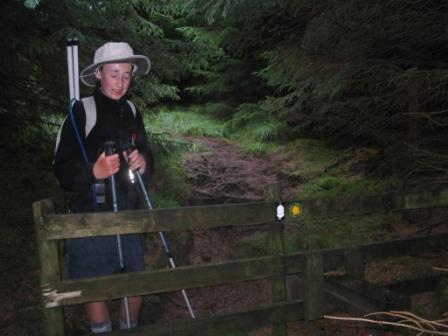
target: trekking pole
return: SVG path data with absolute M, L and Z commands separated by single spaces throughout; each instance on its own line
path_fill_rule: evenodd
M 112 175 L 110 178 L 112 196 L 113 208 L 113 212 L 118 212 L 116 185 L 115 175 Z M 122 248 L 121 241 L 121 236 L 118 234 L 116 234 L 118 247 L 119 259 L 120 268 L 123 273 L 124 270 L 124 265 Z M 115 143 L 114 141 L 108 141 L 104 143 L 104 147 L 106 156 L 110 156 L 114 153 Z M 131 329 L 131 326 L 129 310 L 128 298 L 124 296 L 123 300 L 125 309 L 127 329 Z
M 79 100 L 80 97 L 79 92 L 79 73 L 78 50 L 78 40 L 75 38 L 69 38 L 66 43 L 67 58 L 67 62 L 69 81 L 69 90 L 70 102 L 73 99 Z
M 145 200 L 145 204 L 148 210 L 152 210 L 153 208 L 150 199 L 149 194 L 146 188 L 142 177 L 140 172 L 137 170 L 133 172 L 137 178 L 138 183 Z M 167 241 L 164 236 L 163 232 L 159 231 L 158 234 L 161 240 L 163 247 L 165 253 L 168 259 L 171 268 L 175 269 L 176 267 L 173 256 L 172 255 Z M 182 296 L 187 306 L 191 318 L 195 319 L 196 317 L 187 294 L 185 290 L 181 289 Z M 132 151 L 133 145 L 128 144 L 125 145 L 125 149 L 128 154 Z

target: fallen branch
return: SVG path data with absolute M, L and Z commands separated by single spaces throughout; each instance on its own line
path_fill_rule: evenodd
M 436 320 L 431 321 L 420 317 L 412 313 L 404 311 L 392 311 L 388 312 L 376 312 L 364 315 L 362 318 L 352 317 L 343 317 L 324 315 L 324 318 L 329 319 L 345 321 L 362 322 L 375 324 L 385 326 L 390 326 L 402 328 L 416 331 L 418 335 L 443 335 L 448 336 L 448 325 L 441 322 L 447 322 L 448 319 Z M 385 316 L 392 319 L 396 319 L 391 321 L 380 319 L 374 319 L 380 316 Z

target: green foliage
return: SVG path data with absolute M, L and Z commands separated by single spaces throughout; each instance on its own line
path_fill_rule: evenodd
M 289 130 L 285 122 L 276 118 L 273 116 L 261 106 L 257 104 L 241 104 L 230 121 L 226 122 L 226 126 L 230 133 L 232 133 L 232 138 L 238 141 L 241 145 L 243 150 L 254 153 L 263 153 L 270 147 L 268 146 L 277 140 L 284 139 Z
M 307 183 L 306 183 L 298 193 L 298 197 L 306 199 L 326 197 L 353 196 L 357 195 L 361 196 L 379 194 L 398 186 L 399 181 L 395 180 L 381 180 L 359 179 L 352 179 L 345 177 L 323 176 Z
M 200 136 L 221 137 L 225 137 L 226 134 L 224 126 L 214 119 L 199 113 L 198 108 L 194 106 L 188 109 L 184 109 L 166 110 L 162 109 L 158 112 L 151 115 L 145 120 L 145 124 L 148 125 L 149 132 L 154 133 L 168 133 L 172 137 L 176 137 L 180 135 L 189 136 Z
M 223 103 L 206 103 L 208 104 L 204 104 L 201 108 L 202 112 L 203 113 L 210 116 L 223 118 L 229 116 L 233 114 L 234 108 L 231 106 L 227 104 Z
M 354 246 L 376 241 L 381 241 L 388 232 L 390 228 L 391 223 L 397 219 L 392 216 L 372 214 L 367 216 L 339 217 L 321 219 L 306 223 L 298 224 L 298 231 L 292 245 L 288 244 L 289 252 L 300 250 L 307 250 L 328 248 L 337 247 Z
M 184 170 L 180 163 L 179 157 L 182 157 L 188 148 L 185 144 L 170 142 L 165 139 L 164 142 L 164 146 L 160 146 L 160 142 L 153 141 L 152 144 L 155 144 L 155 172 L 153 193 L 152 194 L 155 208 L 166 208 L 177 207 L 184 203 L 188 193 L 188 187 L 186 184 L 186 179 Z M 169 147 L 169 151 L 166 153 L 167 147 Z

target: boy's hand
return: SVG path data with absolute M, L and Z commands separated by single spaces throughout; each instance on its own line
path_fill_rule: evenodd
M 145 159 L 142 154 L 139 153 L 137 149 L 135 149 L 128 155 L 124 150 L 123 155 L 127 161 L 131 170 L 134 171 L 138 170 L 142 175 L 145 172 L 146 168 L 146 163 Z
M 93 174 L 97 180 L 106 179 L 115 174 L 119 171 L 120 165 L 120 160 L 118 154 L 113 154 L 107 157 L 103 151 L 93 166 Z

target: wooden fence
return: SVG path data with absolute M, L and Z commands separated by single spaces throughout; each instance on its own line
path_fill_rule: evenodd
M 178 208 L 97 213 L 55 214 L 53 201 L 46 199 L 33 204 L 34 220 L 41 263 L 41 283 L 46 335 L 65 335 L 63 306 L 137 295 L 144 295 L 260 279 L 272 279 L 272 303 L 252 309 L 190 320 L 142 326 L 126 333 L 130 335 L 197 335 L 199 329 L 201 335 L 223 335 L 227 333 L 253 330 L 266 325 L 273 325 L 273 335 L 287 335 L 286 323 L 290 321 L 319 319 L 323 312 L 323 300 L 332 285 L 324 280 L 324 270 L 344 267 L 352 279 L 363 281 L 364 264 L 371 260 L 445 247 L 448 235 L 439 235 L 371 244 L 349 248 L 343 248 L 284 254 L 283 226 L 275 220 L 275 202 L 265 202 L 241 204 L 229 204 Z M 270 226 L 270 255 L 201 265 L 123 274 L 76 280 L 61 279 L 60 258 L 58 244 L 60 240 L 79 237 L 148 232 L 209 229 L 221 227 L 266 224 Z M 301 201 L 302 213 L 298 219 L 292 219 L 287 212 L 287 220 L 304 220 L 317 217 L 342 214 L 383 213 L 428 207 L 448 206 L 448 190 L 421 193 L 355 198 L 341 198 Z M 288 299 L 285 278 L 298 275 L 303 280 L 306 290 L 301 298 Z M 334 300 L 344 303 L 344 295 L 334 294 L 338 291 L 333 287 Z

